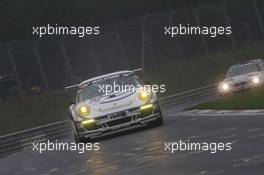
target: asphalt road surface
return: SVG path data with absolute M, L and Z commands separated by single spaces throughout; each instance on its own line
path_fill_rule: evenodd
M 165 112 L 165 125 L 157 128 L 145 128 L 128 131 L 99 140 L 100 144 L 100 151 L 86 152 L 82 154 L 71 151 L 50 151 L 40 154 L 36 151 L 29 149 L 4 158 L 0 159 L 0 175 L 23 174 L 27 175 L 34 174 L 61 174 L 65 175 L 76 174 L 94 174 L 98 175 L 111 174 L 115 175 L 118 174 L 163 174 L 186 175 L 212 175 L 216 174 L 233 175 L 263 175 L 264 171 L 264 116 L 208 116 L 204 117 L 190 116 L 177 116 L 171 109 L 170 112 Z M 175 151 L 174 154 L 165 149 L 165 142 L 176 142 L 180 140 L 188 140 L 191 142 L 232 142 L 232 151 L 220 151 L 214 154 L 207 151 Z M 73 142 L 73 138 L 67 138 L 65 142 Z

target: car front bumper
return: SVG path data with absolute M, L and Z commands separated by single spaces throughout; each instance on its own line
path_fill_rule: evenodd
M 160 111 L 160 108 L 157 102 L 151 105 L 155 106 L 154 107 L 150 113 L 144 114 L 139 110 L 136 110 L 127 114 L 125 117 L 123 117 L 116 119 L 110 119 L 109 117 L 105 120 L 102 121 L 98 120 L 96 122 L 92 128 L 88 129 L 83 126 L 79 123 L 75 123 L 75 127 L 79 136 L 79 137 L 86 138 L 94 138 L 99 136 L 105 133 L 110 133 L 123 130 L 124 129 L 128 129 L 134 126 L 139 125 L 145 125 L 149 123 L 157 120 L 163 117 Z M 121 122 L 119 121 L 124 120 Z
M 230 82 L 229 89 L 227 90 L 221 90 L 223 89 L 219 88 L 219 93 L 222 94 L 226 94 L 239 92 L 254 88 L 258 87 L 263 85 L 263 82 L 257 83 L 259 84 L 254 84 L 248 81 L 241 81 L 243 82 L 231 83 Z

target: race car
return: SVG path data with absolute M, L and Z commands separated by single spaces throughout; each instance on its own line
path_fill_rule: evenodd
M 92 78 L 82 82 L 78 85 L 78 89 L 76 97 L 76 102 L 69 107 L 69 114 L 72 125 L 74 137 L 76 142 L 86 142 L 102 135 L 120 131 L 131 128 L 137 125 L 144 125 L 159 126 L 163 124 L 163 118 L 156 94 L 155 93 L 144 88 L 146 86 L 133 71 L 126 70 L 128 71 L 121 71 L 108 74 Z M 110 87 L 115 87 L 116 89 L 112 88 Z
M 231 66 L 229 69 L 223 82 L 220 83 L 218 88 L 221 95 L 226 95 L 241 91 L 260 86 L 264 84 L 264 60 L 260 59 L 254 59 L 252 60 L 244 61 L 240 63 Z

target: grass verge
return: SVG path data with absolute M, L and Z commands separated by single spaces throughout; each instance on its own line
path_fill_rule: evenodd
M 242 92 L 234 94 L 231 96 L 226 97 L 216 100 L 198 105 L 191 108 L 189 109 L 206 109 L 225 110 L 236 110 L 255 109 L 264 109 L 264 87 L 262 87 L 260 88 L 254 89 L 247 91 Z
M 9 133 L 38 126 L 50 123 L 67 119 L 67 113 L 68 105 L 70 100 L 68 96 L 61 92 L 52 92 L 50 93 L 46 93 L 40 96 L 34 96 L 28 97 L 23 101 L 17 101 L 1 102 L 0 108 L 1 114 L 0 131 L 0 135 Z

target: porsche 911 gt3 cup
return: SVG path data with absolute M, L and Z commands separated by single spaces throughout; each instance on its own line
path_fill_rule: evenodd
M 245 90 L 259 86 L 264 84 L 264 60 L 260 59 L 255 59 L 236 64 L 230 67 L 223 82 L 220 83 L 218 88 L 221 95 L 228 94 Z
M 74 135 L 76 142 L 83 142 L 94 138 L 106 133 L 117 132 L 115 131 L 125 129 L 137 125 L 151 125 L 158 126 L 163 124 L 163 119 L 159 104 L 155 93 L 144 90 L 144 83 L 135 75 L 133 71 L 121 71 L 100 76 L 84 81 L 78 85 L 78 91 L 76 97 L 76 103 L 71 105 L 69 109 L 70 118 L 72 123 Z M 113 89 L 107 92 L 105 87 L 115 86 L 122 86 L 127 85 L 125 90 L 117 91 L 113 91 Z M 128 87 L 136 87 L 134 88 L 126 88 Z M 141 90 L 137 89 L 141 87 Z

